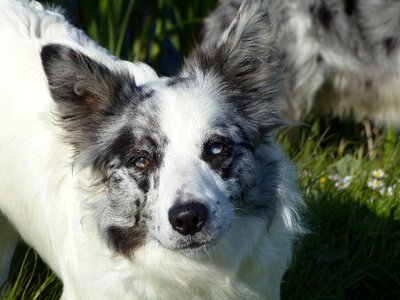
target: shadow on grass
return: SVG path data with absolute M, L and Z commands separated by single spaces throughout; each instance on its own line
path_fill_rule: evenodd
M 13 260 L 11 273 L 8 280 L 2 288 L 1 300 L 26 300 L 24 299 L 36 300 L 43 299 L 50 300 L 61 299 L 62 284 L 58 279 L 39 257 L 35 251 L 27 247 L 27 245 L 22 242 L 18 244 Z
M 400 222 L 390 215 L 386 218 L 378 217 L 368 208 L 354 202 L 347 193 L 336 196 L 329 194 L 307 199 L 309 215 L 309 227 L 313 233 L 306 236 L 298 243 L 293 261 L 284 281 L 282 289 L 282 299 L 400 299 Z

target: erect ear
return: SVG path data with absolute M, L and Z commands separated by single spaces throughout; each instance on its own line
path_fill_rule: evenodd
M 61 124 L 68 132 L 67 137 L 70 142 L 75 145 L 78 151 L 85 148 L 96 136 L 97 129 L 105 119 L 117 113 L 121 105 L 135 98 L 137 91 L 138 90 L 132 77 L 125 71 L 114 72 L 101 63 L 97 62 L 81 53 L 65 46 L 54 44 L 49 44 L 42 48 L 41 55 L 43 67 L 48 80 L 50 92 L 57 105 L 57 115 Z
M 279 60 L 275 45 L 275 31 L 269 17 L 267 0 L 246 0 L 241 6 L 237 15 L 230 25 L 217 40 L 205 41 L 193 52 L 184 69 L 184 73 L 189 73 L 189 76 L 198 76 L 200 72 L 205 77 L 209 76 L 224 88 L 224 94 L 228 94 L 227 100 L 235 104 L 241 113 L 258 123 L 259 129 L 268 130 L 281 124 L 275 102 L 280 83 Z

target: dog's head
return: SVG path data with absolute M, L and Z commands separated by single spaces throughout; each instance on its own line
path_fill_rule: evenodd
M 84 167 L 90 167 L 101 177 L 96 186 L 102 191 L 96 202 L 96 219 L 101 234 L 115 250 L 127 256 L 149 239 L 157 240 L 164 247 L 175 250 L 200 249 L 205 245 L 216 244 L 229 229 L 233 221 L 245 214 L 255 214 L 268 220 L 277 205 L 276 163 L 270 163 L 260 149 L 272 141 L 271 134 L 281 123 L 274 102 L 278 78 L 274 55 L 272 31 L 264 1 L 247 1 L 232 24 L 219 41 L 196 49 L 179 76 L 147 83 L 139 87 L 132 76 L 121 67 L 106 67 L 81 53 L 61 45 L 48 45 L 43 47 L 41 57 L 61 126 L 65 129 L 67 139 L 76 149 L 75 164 Z

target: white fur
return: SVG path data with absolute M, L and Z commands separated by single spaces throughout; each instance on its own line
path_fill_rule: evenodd
M 72 148 L 61 140 L 62 129 L 55 125 L 52 114 L 54 103 L 50 96 L 40 57 L 41 45 L 51 42 L 63 44 L 78 50 L 95 59 L 115 68 L 115 63 L 127 65 L 138 85 L 157 80 L 155 72 L 146 65 L 119 62 L 80 31 L 68 24 L 58 12 L 44 9 L 38 2 L 0 0 L 0 141 L 0 210 L 18 232 L 23 240 L 33 247 L 62 281 L 64 286 L 62 299 L 279 299 L 281 279 L 291 258 L 291 247 L 297 225 L 293 223 L 293 212 L 289 210 L 297 200 L 290 176 L 293 172 L 282 158 L 282 198 L 287 200 L 268 228 L 262 218 L 250 217 L 236 218 L 217 248 L 210 250 L 209 256 L 199 261 L 163 247 L 156 240 L 148 240 L 144 246 L 137 249 L 133 260 L 115 254 L 100 238 L 90 210 L 84 205 L 90 196 L 87 188 L 93 177 L 90 170 L 75 172 L 71 164 Z M 191 170 L 191 176 L 186 177 L 174 170 L 179 167 L 188 171 L 187 165 L 192 163 L 192 146 L 198 142 L 191 132 L 201 132 L 207 129 L 201 119 L 201 101 L 207 101 L 207 96 L 192 94 L 193 99 L 188 99 L 188 107 L 176 107 L 174 98 L 169 96 L 166 88 L 164 94 L 168 100 L 162 105 L 164 127 L 175 143 L 168 152 L 178 154 L 185 159 L 174 164 L 174 158 L 161 176 L 180 176 L 170 179 L 177 185 L 162 187 L 166 194 L 175 192 L 178 184 L 193 186 L 193 181 L 184 181 L 201 173 L 201 162 L 196 162 Z M 6 279 L 13 249 L 18 239 L 17 234 L 4 217 L 0 215 L 0 283 Z M 204 178 L 196 183 L 194 190 L 211 184 L 222 184 L 215 178 Z M 263 155 L 282 157 L 281 149 L 265 146 L 262 150 Z M 183 117 L 188 111 L 187 119 L 199 118 L 198 128 L 186 128 Z M 173 121 L 178 114 L 181 123 Z M 160 232 L 161 239 L 167 233 Z M 212 111 L 202 111 L 206 115 Z

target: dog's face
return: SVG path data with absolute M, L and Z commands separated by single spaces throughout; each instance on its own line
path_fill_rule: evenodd
M 213 86 L 206 87 L 196 79 L 179 80 L 147 85 L 145 89 L 148 96 L 128 112 L 124 122 L 117 123 L 122 136 L 117 143 L 125 147 L 114 146 L 115 152 L 112 156 L 117 167 L 105 167 L 112 183 L 108 185 L 110 195 L 116 195 L 116 200 L 108 196 L 109 201 L 119 201 L 124 193 L 122 205 L 117 206 L 117 213 L 108 202 L 104 208 L 107 214 L 121 216 L 124 211 L 135 212 L 133 216 L 138 225 L 142 226 L 142 234 L 158 240 L 164 246 L 173 249 L 193 248 L 216 241 L 228 228 L 234 215 L 234 201 L 239 198 L 244 187 L 252 184 L 255 167 L 254 146 L 231 112 L 236 108 L 215 99 L 221 99 L 218 91 L 212 92 Z M 119 219 L 125 226 L 133 221 L 129 215 L 125 220 Z M 125 157 L 123 164 L 117 157 Z M 129 208 L 135 202 L 135 211 Z M 121 238 L 116 235 L 115 243 Z M 103 218 L 110 221 L 110 215 Z M 129 232 L 125 240 L 132 236 Z M 121 229 L 114 228 L 118 233 Z
M 41 55 L 52 95 L 57 105 L 57 115 L 66 132 L 67 139 L 76 149 L 75 163 L 82 167 L 91 167 L 99 177 L 95 213 L 100 233 L 114 249 L 127 256 L 149 239 L 157 240 L 165 248 L 192 252 L 217 243 L 228 230 L 233 221 L 244 214 L 256 214 L 269 218 L 277 204 L 265 197 L 254 197 L 251 192 L 258 183 L 257 178 L 261 172 L 265 178 L 271 177 L 269 192 L 272 196 L 277 188 L 274 184 L 274 167 L 269 169 L 258 149 L 270 139 L 270 135 L 280 122 L 273 103 L 276 76 L 273 55 L 265 46 L 271 39 L 266 9 L 246 5 L 218 45 L 213 44 L 197 50 L 192 59 L 188 61 L 181 75 L 138 86 L 128 72 L 120 68 L 109 68 L 72 49 L 58 45 L 48 45 L 43 48 Z

